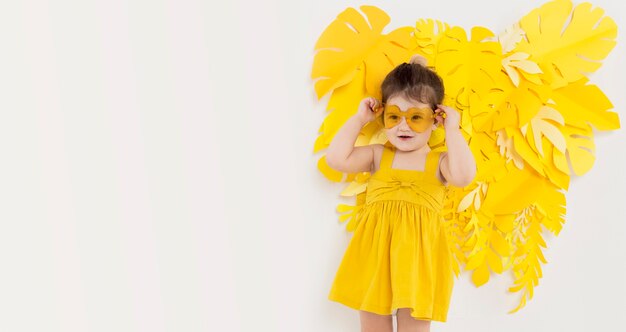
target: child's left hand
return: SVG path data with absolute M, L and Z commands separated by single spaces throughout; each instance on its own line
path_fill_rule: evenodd
M 446 131 L 453 129 L 458 129 L 460 125 L 460 113 L 456 110 L 454 108 L 439 104 L 437 109 L 435 110 L 435 114 L 436 114 L 435 118 L 438 124 L 442 123 Z M 445 113 L 445 118 L 443 117 Z

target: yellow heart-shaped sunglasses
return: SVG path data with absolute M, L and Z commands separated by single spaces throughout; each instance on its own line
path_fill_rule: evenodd
M 428 127 L 434 123 L 435 119 L 435 112 L 430 108 L 418 108 L 414 107 L 402 112 L 397 105 L 392 105 L 388 104 L 377 109 L 377 113 L 383 110 L 383 116 L 382 118 L 384 127 L 388 129 L 392 128 L 400 124 L 403 118 L 405 118 L 408 125 L 413 131 L 420 133 L 426 131 Z

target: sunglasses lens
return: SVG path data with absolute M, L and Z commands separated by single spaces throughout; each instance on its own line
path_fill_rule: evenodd
M 389 129 L 394 127 L 400 123 L 402 118 L 399 114 L 393 113 L 389 112 L 391 113 L 385 113 L 384 120 L 385 128 Z
M 414 131 L 418 133 L 425 132 L 429 125 L 427 122 L 428 121 L 423 121 L 419 123 L 410 123 L 410 128 Z
M 417 109 L 412 111 L 410 115 L 409 125 L 411 129 L 417 132 L 424 132 L 433 122 L 434 118 L 432 112 L 432 110 L 428 109 Z

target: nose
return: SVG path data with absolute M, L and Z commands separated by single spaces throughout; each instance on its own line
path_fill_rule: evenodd
M 402 117 L 401 120 L 400 124 L 399 125 L 399 129 L 407 130 L 411 127 L 409 127 L 407 122 L 406 117 Z

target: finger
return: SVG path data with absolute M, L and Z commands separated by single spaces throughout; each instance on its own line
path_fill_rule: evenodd
M 380 106 L 380 104 L 377 99 L 373 99 L 373 107 L 374 109 L 378 109 Z
M 381 108 L 382 107 L 380 102 L 376 99 L 374 99 L 374 103 L 373 108 L 375 111 L 379 111 Z
M 374 109 L 378 109 L 380 105 L 377 99 L 374 99 L 373 102 L 373 107 Z

